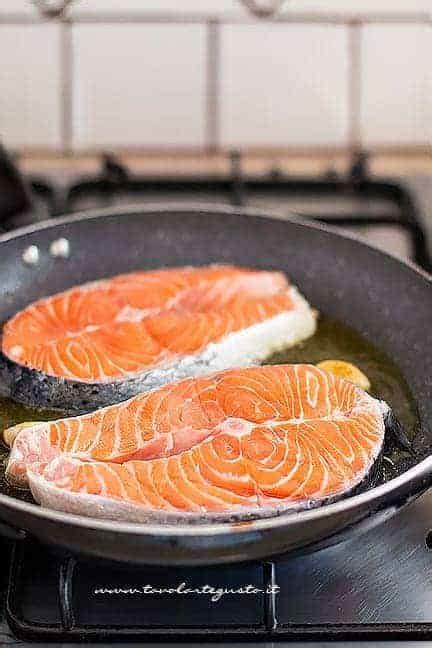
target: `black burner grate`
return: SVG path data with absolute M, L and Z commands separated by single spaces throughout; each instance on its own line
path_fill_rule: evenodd
M 423 577 L 431 555 L 424 542 L 426 525 L 422 521 L 432 502 L 426 495 L 421 501 L 393 520 L 366 535 L 361 542 L 349 542 L 306 556 L 279 563 L 228 565 L 214 567 L 184 568 L 140 567 L 87 558 L 75 558 L 45 547 L 30 539 L 16 543 L 13 554 L 6 605 L 7 620 L 13 633 L 21 639 L 46 642 L 129 641 L 157 640 L 172 641 L 218 641 L 377 638 L 432 638 L 432 609 L 430 585 Z M 202 590 L 210 585 L 216 594 L 223 590 L 217 603 Z M 180 587 L 195 592 L 156 592 Z M 152 588 L 153 593 L 144 593 L 146 586 Z
M 362 228 L 370 226 L 390 226 L 407 234 L 410 242 L 410 256 L 420 267 L 432 272 L 432 259 L 427 239 L 426 219 L 411 190 L 403 181 L 371 178 L 368 172 L 366 154 L 361 151 L 354 155 L 349 173 L 345 176 L 331 171 L 320 177 L 304 177 L 288 176 L 274 168 L 268 174 L 256 176 L 247 175 L 242 172 L 241 155 L 237 152 L 232 152 L 230 174 L 225 174 L 176 177 L 141 177 L 133 174 L 112 155 L 103 155 L 101 173 L 92 177 L 87 176 L 70 185 L 65 194 L 62 209 L 65 213 L 96 205 L 105 207 L 122 202 L 170 200 L 181 201 L 227 202 L 236 207 L 242 207 L 274 204 L 279 212 L 290 208 L 290 201 L 301 198 L 347 202 L 347 206 L 342 213 L 337 213 L 332 202 L 328 213 L 319 202 L 312 212 L 295 206 L 291 208 L 302 216 L 328 224 L 345 227 Z M 384 209 L 377 206 L 380 202 L 384 204 Z
M 251 636 L 266 637 L 276 627 L 274 567 L 273 563 L 191 568 L 139 567 L 86 558 L 78 559 L 51 551 L 34 541 L 25 541 L 16 545 L 14 549 L 7 602 L 7 616 L 10 627 L 18 637 L 33 640 L 51 640 L 62 641 L 152 637 L 157 638 L 210 638 Z
M 340 174 L 331 170 L 318 177 L 302 177 L 287 175 L 275 168 L 262 175 L 243 174 L 241 153 L 231 152 L 231 167 L 228 174 L 167 176 L 140 176 L 132 172 L 111 154 L 102 155 L 101 171 L 97 174 L 83 177 L 62 188 L 40 176 L 23 180 L 12 160 L 0 149 L 0 187 L 4 190 L 0 208 L 0 229 L 9 230 L 29 222 L 81 210 L 131 203 L 167 202 L 186 203 L 200 202 L 208 204 L 228 203 L 236 207 L 253 206 L 287 215 L 293 211 L 306 218 L 317 220 L 324 223 L 357 229 L 387 227 L 399 232 L 408 239 L 408 254 L 416 263 L 428 271 L 432 271 L 431 247 L 428 241 L 428 220 L 411 186 L 399 179 L 381 179 L 372 177 L 368 172 L 367 155 L 361 150 L 353 156 L 351 167 L 347 174 Z

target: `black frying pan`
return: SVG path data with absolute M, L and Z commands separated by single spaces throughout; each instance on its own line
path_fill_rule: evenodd
M 0 520 L 14 528 L 23 530 L 41 539 L 73 550 L 127 561 L 169 565 L 214 563 L 262 558 L 337 542 L 350 531 L 366 527 L 383 520 L 432 484 L 432 433 L 429 424 L 432 419 L 432 305 L 430 279 L 417 270 L 352 238 L 344 237 L 320 227 L 268 218 L 251 211 L 241 213 L 229 208 L 148 207 L 76 215 L 0 237 L 0 320 L 4 321 L 31 301 L 83 282 L 139 268 L 217 262 L 227 262 L 285 271 L 319 310 L 349 324 L 388 353 L 401 368 L 417 400 L 419 415 L 419 451 L 413 466 L 397 477 L 361 494 L 313 510 L 240 524 L 215 524 L 200 526 L 130 524 L 98 520 L 47 510 L 0 493 Z M 69 240 L 71 253 L 68 259 L 54 258 L 49 254 L 50 243 L 61 236 Z M 35 266 L 24 265 L 21 254 L 30 245 L 38 245 L 41 261 Z

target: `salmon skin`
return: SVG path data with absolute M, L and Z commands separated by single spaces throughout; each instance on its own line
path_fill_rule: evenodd
M 10 319 L 3 328 L 0 363 L 0 376 L 4 394 L 23 404 L 70 412 L 83 412 L 124 400 L 136 394 L 185 377 L 196 376 L 235 366 L 245 366 L 262 361 L 274 351 L 291 346 L 312 335 L 316 327 L 316 314 L 282 273 L 218 265 L 196 268 L 188 267 L 136 272 L 80 286 L 33 303 Z
M 13 484 L 30 488 L 36 501 L 48 508 L 100 518 L 143 522 L 183 520 L 188 522 L 233 521 L 278 514 L 283 511 L 309 508 L 337 499 L 352 491 L 370 474 L 383 446 L 385 435 L 385 420 L 390 408 L 353 384 L 312 365 L 300 364 L 231 369 L 208 376 L 180 381 L 86 415 L 36 424 L 19 432 L 13 445 L 7 468 L 7 479 Z

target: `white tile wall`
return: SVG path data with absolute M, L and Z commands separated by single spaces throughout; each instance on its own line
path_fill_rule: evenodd
M 0 58 L 2 62 L 0 66 L 0 137 L 3 142 L 12 147 L 57 147 L 60 142 L 60 75 L 58 51 L 59 39 L 59 28 L 54 25 L 45 25 L 14 27 L 0 25 Z
M 76 0 L 74 8 L 81 13 L 88 12 L 128 10 L 170 11 L 186 13 L 190 11 L 215 13 L 222 12 L 245 12 L 240 0 L 144 0 L 93 0 Z M 377 12 L 382 13 L 395 11 L 400 12 L 431 11 L 431 0 L 285 0 L 284 12 L 288 13 L 292 11 L 309 12 Z M 3 0 L 11 4 L 15 0 Z M 17 0 L 21 4 L 26 0 Z
M 185 13 L 192 12 L 201 13 L 210 12 L 215 13 L 229 11 L 229 12 L 242 10 L 241 3 L 237 0 L 134 0 L 79 0 L 73 5 L 72 10 L 81 14 L 89 12 L 93 13 L 101 11 L 105 12 L 134 11 L 149 11 L 164 12 L 169 11 Z
M 73 42 L 75 62 L 73 121 L 75 148 L 146 146 L 201 146 L 205 140 L 206 39 L 205 28 L 195 25 L 167 26 L 87 26 L 74 27 Z M 220 115 L 222 145 L 307 145 L 344 144 L 347 133 L 347 36 L 344 28 L 257 23 L 253 25 L 224 27 L 221 36 L 222 54 Z M 362 81 L 364 92 L 361 114 L 361 133 L 366 144 L 432 143 L 432 28 L 409 26 L 372 26 L 364 29 Z M 15 148 L 36 147 L 58 147 L 60 143 L 60 107 L 59 32 L 54 24 L 14 27 L 0 25 L 0 139 Z M 138 10 L 245 14 L 238 0 L 76 0 L 72 13 Z M 284 12 L 342 12 L 432 11 L 432 0 L 287 0 Z M 5 13 L 37 13 L 29 0 L 0 0 L 0 22 Z
M 289 12 L 293 10 L 297 11 L 328 12 L 355 12 L 364 13 L 368 12 L 381 13 L 395 12 L 410 13 L 422 11 L 428 12 L 432 11 L 431 0 L 286 0 L 285 11 Z
M 86 13 L 134 10 L 155 11 L 208 12 L 245 12 L 239 0 L 85 0 L 75 0 L 72 8 L 72 12 Z M 399 12 L 432 11 L 431 0 L 286 0 L 284 10 L 286 12 L 296 11 L 307 12 L 381 12 L 395 11 Z M 34 12 L 31 0 L 0 0 L 0 14 L 6 12 Z
M 134 26 L 108 26 L 101 29 L 96 26 L 82 26 L 74 28 L 73 42 L 75 55 L 75 72 L 74 139 L 77 147 L 112 146 L 155 146 L 162 145 L 185 146 L 199 146 L 204 142 L 205 106 L 205 90 L 204 57 L 205 37 L 204 29 L 199 25 L 159 26 Z
M 1 0 L 0 5 L 0 15 L 7 13 L 20 13 L 30 14 L 34 12 L 34 7 L 29 0 Z
M 362 114 L 362 132 L 365 143 L 432 143 L 432 28 L 419 26 L 373 26 L 366 29 L 363 37 L 362 78 L 363 93 Z
M 222 142 L 227 145 L 271 145 L 337 144 L 345 142 L 347 131 L 347 32 L 342 27 L 264 25 L 228 26 L 223 29 L 221 86 L 222 96 Z

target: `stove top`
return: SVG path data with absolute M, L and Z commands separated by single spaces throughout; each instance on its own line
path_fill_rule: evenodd
M 432 531 L 432 493 L 426 493 L 409 507 L 382 525 L 341 544 L 307 556 L 299 556 L 281 562 L 194 568 L 139 567 L 85 558 L 70 557 L 26 539 L 12 548 L 11 566 L 0 631 L 0 642 L 11 640 L 12 633 L 23 640 L 67 642 L 82 641 L 202 641 L 223 640 L 231 642 L 243 639 L 262 641 L 315 639 L 319 640 L 432 638 Z
M 432 491 L 384 524 L 346 542 L 311 555 L 273 563 L 192 569 L 140 568 L 69 556 L 28 539 L 1 547 L 0 588 L 3 592 L 0 608 L 0 644 L 25 645 L 25 641 L 59 642 L 102 641 L 106 646 L 115 641 L 250 641 L 267 642 L 294 640 L 403 639 L 432 639 Z M 10 159 L 5 165 L 4 152 L 0 148 L 0 227 L 5 230 L 75 210 L 161 201 L 224 203 L 268 209 L 283 218 L 293 211 L 308 218 L 348 228 L 401 257 L 412 259 L 425 269 L 432 270 L 431 249 L 428 240 L 432 225 L 428 208 L 432 183 L 427 179 L 415 185 L 395 179 L 370 178 L 364 154 L 358 154 L 347 177 L 330 172 L 318 178 L 295 178 L 281 174 L 276 168 L 264 176 L 249 177 L 242 173 L 240 155 L 232 154 L 230 175 L 175 178 L 136 177 L 111 156 L 104 156 L 100 175 L 71 180 L 67 186 L 47 177 L 21 178 Z

